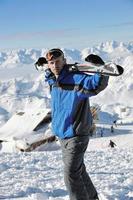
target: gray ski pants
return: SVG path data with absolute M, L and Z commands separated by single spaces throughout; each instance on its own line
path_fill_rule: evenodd
M 65 183 L 69 193 L 70 199 L 71 200 L 94 200 L 98 199 L 97 194 L 97 192 L 86 170 L 84 163 L 84 155 L 88 145 L 89 140 L 89 136 L 78 136 L 68 139 L 60 140 L 62 151 L 63 160 L 64 164 L 64 177 Z

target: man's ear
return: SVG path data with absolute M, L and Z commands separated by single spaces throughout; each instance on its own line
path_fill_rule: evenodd
M 63 59 L 64 63 L 65 65 L 66 63 L 66 58 Z

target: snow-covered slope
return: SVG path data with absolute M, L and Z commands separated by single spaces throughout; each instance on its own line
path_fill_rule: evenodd
M 0 155 L 0 199 L 13 200 L 69 200 L 68 194 L 65 187 L 63 179 L 63 165 L 62 161 L 61 150 L 54 149 L 54 151 L 36 152 L 28 153 L 14 154 L 4 153 Z M 117 143 L 118 147 L 114 149 L 107 148 L 99 149 L 99 141 L 90 141 L 92 142 L 86 152 L 85 159 L 87 170 L 97 189 L 100 196 L 100 200 L 133 200 L 133 169 L 132 165 L 133 161 L 133 149 L 128 147 L 127 149 L 119 148 L 119 144 Z

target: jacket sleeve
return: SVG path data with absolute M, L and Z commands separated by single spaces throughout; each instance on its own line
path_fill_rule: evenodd
M 97 74 L 92 75 L 82 74 L 75 74 L 74 77 L 74 83 L 77 87 L 78 88 L 80 89 L 78 90 L 88 96 L 92 96 L 96 95 L 107 87 L 109 78 L 108 76 L 105 76 Z
M 84 86 L 82 87 L 86 88 L 86 89 L 88 92 L 89 96 L 97 95 L 99 93 L 106 88 L 108 84 L 109 76 L 105 76 L 97 74 L 91 76 L 87 76 L 84 80 Z
M 95 91 L 96 95 L 97 94 L 103 90 L 108 86 L 109 76 L 103 76 L 103 74 L 100 78 L 99 83 Z

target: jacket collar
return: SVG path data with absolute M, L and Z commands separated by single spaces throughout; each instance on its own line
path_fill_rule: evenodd
M 65 65 L 64 66 L 59 75 L 57 79 L 58 82 L 64 78 L 69 72 L 67 64 Z

